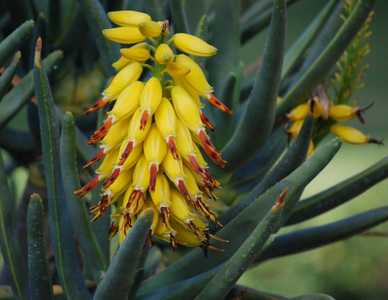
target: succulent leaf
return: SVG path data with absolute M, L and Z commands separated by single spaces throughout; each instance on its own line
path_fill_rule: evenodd
M 13 60 L 12 61 L 9 66 L 8 65 L 4 72 L 1 76 L 0 79 L 0 99 L 3 97 L 9 86 L 11 86 L 12 80 L 14 76 L 19 62 L 21 57 L 21 53 L 19 50 L 14 56 Z

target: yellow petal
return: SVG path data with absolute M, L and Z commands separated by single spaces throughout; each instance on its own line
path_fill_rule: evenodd
M 347 105 L 342 105 L 344 104 L 340 105 L 331 105 L 330 108 L 329 113 L 329 117 L 330 117 L 336 120 L 348 120 L 354 118 L 359 110 L 359 108 L 358 107 L 354 107 Z
M 112 109 L 108 114 L 113 115 L 116 120 L 120 120 L 121 119 L 126 118 L 133 114 L 138 107 L 141 93 L 144 87 L 144 83 L 140 81 L 135 81 L 123 90 L 118 97 Z
M 160 36 L 162 32 L 163 28 L 163 22 L 147 21 L 140 24 L 139 27 L 140 32 L 145 36 L 151 38 L 155 38 Z
M 158 174 L 156 181 L 155 190 L 150 192 L 152 201 L 157 208 L 159 209 L 162 207 L 170 207 L 171 203 L 170 186 L 170 185 L 166 177 L 162 174 Z
M 140 62 L 144 62 L 150 58 L 150 52 L 148 48 L 147 44 L 143 43 L 131 47 L 129 48 L 124 48 L 120 49 L 120 53 L 126 58 L 130 60 L 132 60 Z
M 140 98 L 140 106 L 143 111 L 147 111 L 151 113 L 151 115 L 153 115 L 157 109 L 162 99 L 162 88 L 161 83 L 159 79 L 155 77 L 151 77 L 146 83 Z
M 144 22 L 150 21 L 152 19 L 149 15 L 145 13 L 132 10 L 119 10 L 121 11 L 116 11 L 108 12 L 108 17 L 113 23 L 118 25 L 121 26 L 137 26 Z
M 299 105 L 293 109 L 291 111 L 288 115 L 287 113 L 287 118 L 291 121 L 296 121 L 303 120 L 309 113 L 309 108 L 310 110 L 308 103 L 304 103 L 300 105 Z
M 122 56 L 120 56 L 120 58 L 113 63 L 112 62 L 112 67 L 117 71 L 119 71 L 126 66 L 132 61 Z
M 155 114 L 155 121 L 158 128 L 163 137 L 166 141 L 171 136 L 175 137 L 176 135 L 176 117 L 174 109 L 172 105 L 168 99 L 167 98 L 163 98 Z
M 143 148 L 145 157 L 149 163 L 155 163 L 159 165 L 163 160 L 167 152 L 167 146 L 162 136 L 159 131 L 155 125 L 153 125 L 144 142 Z
M 331 125 L 330 130 L 331 132 L 343 140 L 348 143 L 357 144 L 365 144 L 369 142 L 370 141 L 369 137 L 357 129 L 356 129 L 352 127 L 336 124 L 332 126 Z
M 139 79 L 143 70 L 141 64 L 136 62 L 133 62 L 125 67 L 114 76 L 112 80 L 108 86 L 103 92 L 104 97 L 111 99 L 117 98 L 120 93 L 130 84 L 135 81 Z
M 188 54 L 195 55 L 193 56 L 207 57 L 215 55 L 217 53 L 217 49 L 213 46 L 209 44 L 201 39 L 195 36 L 189 34 L 183 33 L 178 33 L 173 36 L 173 42 L 176 48 Z
M 165 43 L 163 43 L 159 45 L 155 52 L 155 60 L 160 64 L 167 64 L 172 61 L 174 57 L 174 53 L 172 49 Z
M 102 32 L 105 37 L 110 40 L 117 43 L 124 44 L 133 44 L 144 41 L 145 40 L 145 36 L 141 34 L 141 33 L 137 27 L 119 27 L 115 28 L 105 29 Z
M 291 126 L 287 129 L 287 133 L 291 136 L 290 137 L 294 138 L 298 136 L 300 131 L 301 131 L 302 125 L 303 127 L 304 120 L 300 120 L 293 122 Z

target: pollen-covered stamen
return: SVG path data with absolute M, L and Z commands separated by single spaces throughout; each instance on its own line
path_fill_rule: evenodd
M 197 135 L 200 141 L 200 143 L 202 147 L 205 152 L 213 161 L 215 163 L 222 168 L 224 168 L 226 164 L 226 161 L 222 159 L 221 154 L 217 151 L 215 147 L 210 140 L 206 133 L 204 129 L 203 128 L 199 130 Z
M 215 126 L 214 125 L 207 117 L 203 111 L 200 111 L 200 115 L 202 123 L 209 129 L 211 130 L 215 130 Z
M 116 166 L 113 170 L 110 176 L 103 182 L 103 186 L 105 189 L 107 188 L 114 183 L 114 182 L 119 176 L 121 172 L 122 167 L 120 166 Z
M 223 103 L 213 94 L 209 94 L 207 97 L 209 103 L 218 109 L 226 113 L 231 114 L 232 114 L 232 110 Z
M 136 216 L 143 206 L 144 202 L 144 193 L 142 190 L 136 189 L 134 189 L 129 198 L 129 200 L 126 207 L 130 212 L 132 214 Z
M 223 226 L 217 219 L 216 214 L 212 211 L 210 209 L 202 200 L 201 197 L 196 197 L 195 200 L 194 205 L 195 203 L 195 208 L 201 211 L 206 218 L 210 220 L 216 224 L 221 227 L 223 227 Z
M 109 102 L 109 98 L 101 98 L 96 101 L 95 104 L 86 109 L 85 114 L 87 114 L 95 112 L 106 106 Z
M 106 149 L 104 148 L 100 148 L 100 149 L 96 154 L 94 157 L 87 161 L 86 162 L 83 167 L 83 168 L 87 168 L 91 166 L 97 162 L 105 157 L 106 153 Z
M 149 119 L 151 115 L 149 111 L 144 111 L 142 114 L 140 122 L 140 128 L 142 131 L 146 127 L 148 120 Z
M 149 173 L 150 171 L 150 180 L 149 187 L 150 191 L 155 191 L 155 189 L 156 181 L 159 169 L 159 165 L 156 163 L 152 163 L 150 166 Z
M 90 207 L 90 212 L 92 215 L 92 221 L 95 221 L 103 215 L 107 210 L 110 204 L 110 200 L 111 198 L 109 194 L 104 194 L 99 202 L 95 205 Z
M 126 160 L 133 150 L 135 146 L 135 142 L 133 140 L 129 140 L 123 152 L 120 157 L 118 165 L 120 166 L 124 165 L 124 164 Z
M 177 150 L 175 137 L 173 136 L 169 136 L 167 139 L 167 145 L 174 158 L 175 159 L 179 159 L 179 155 Z
M 101 140 L 105 137 L 109 130 L 112 126 L 114 122 L 114 118 L 111 116 L 109 116 L 104 122 L 91 136 L 87 142 L 89 144 L 95 144 L 99 141 Z
M 119 229 L 117 224 L 115 222 L 111 222 L 108 232 L 108 236 L 110 240 L 111 239 L 118 233 L 118 229 Z
M 74 194 L 78 197 L 83 197 L 97 186 L 101 178 L 100 175 L 96 175 L 96 176 L 80 188 L 74 191 Z
M 201 240 L 205 238 L 205 239 L 207 238 L 205 234 L 196 226 L 192 220 L 190 220 L 186 223 L 188 227 L 200 240 Z

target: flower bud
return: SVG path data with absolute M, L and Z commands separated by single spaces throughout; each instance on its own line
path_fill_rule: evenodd
M 113 63 L 112 62 L 112 67 L 117 71 L 119 71 L 126 66 L 132 61 L 128 59 L 123 56 L 119 56 L 121 57 Z
M 369 137 L 357 129 L 347 126 L 336 124 L 332 126 L 331 125 L 330 130 L 331 132 L 340 138 L 344 141 L 348 143 L 357 144 L 365 144 L 370 142 L 371 141 Z
M 103 92 L 104 97 L 111 99 L 117 98 L 120 93 L 130 84 L 140 78 L 143 69 L 141 64 L 134 62 L 125 67 L 116 74 L 108 86 Z
M 149 38 L 155 38 L 160 36 L 162 32 L 163 28 L 163 22 L 147 21 L 140 24 L 139 27 L 140 33 Z
M 291 121 L 296 121 L 303 120 L 309 113 L 310 108 L 308 103 L 304 103 L 297 106 L 293 109 L 287 114 L 287 118 Z
M 119 95 L 112 109 L 108 114 L 109 115 L 114 117 L 116 121 L 126 118 L 133 114 L 139 105 L 140 97 L 142 91 L 144 87 L 144 83 L 140 81 L 135 81 L 123 90 Z
M 145 36 L 141 33 L 137 27 L 116 27 L 118 28 L 114 28 L 104 29 L 102 32 L 103 34 L 107 39 L 117 43 L 124 44 L 133 44 L 144 41 L 145 40 Z
M 108 17 L 113 23 L 118 25 L 121 26 L 139 26 L 140 24 L 151 20 L 151 17 L 147 14 L 145 13 L 132 10 L 119 10 L 121 11 L 116 11 L 108 12 Z
M 360 112 L 360 108 L 358 107 L 354 107 L 347 105 L 342 104 L 340 105 L 331 105 L 330 108 L 329 113 L 329 117 L 333 119 L 338 121 L 349 120 L 355 117 Z
M 173 42 L 176 48 L 188 54 L 195 55 L 193 56 L 207 57 L 215 55 L 217 52 L 217 48 L 209 44 L 196 36 L 184 33 L 178 33 L 173 36 Z
M 170 48 L 168 44 L 164 43 L 163 43 L 159 45 L 155 52 L 155 58 L 158 64 L 166 64 L 170 63 L 173 59 L 174 57 L 174 53 L 172 49 Z
M 151 77 L 146 83 L 144 88 L 140 97 L 140 108 L 142 112 L 142 115 L 140 123 L 140 128 L 142 129 L 155 112 L 157 109 L 162 99 L 162 88 L 161 83 L 159 79 L 155 77 Z
M 150 52 L 146 43 L 141 43 L 128 48 L 124 48 L 120 49 L 120 51 L 121 55 L 130 60 L 138 61 L 139 62 L 143 62 L 147 61 L 150 57 Z

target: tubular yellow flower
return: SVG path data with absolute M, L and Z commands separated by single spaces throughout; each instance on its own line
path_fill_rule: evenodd
M 173 62 L 168 63 L 166 69 L 169 74 L 173 77 L 175 81 L 180 79 L 183 76 L 187 75 L 190 71 L 190 69 L 189 68 L 177 63 L 172 61 Z
M 128 65 L 121 70 L 120 70 L 118 74 L 114 76 L 112 80 L 108 86 L 103 92 L 103 96 L 108 99 L 112 100 L 116 99 L 121 92 L 130 84 L 135 81 L 139 79 L 143 70 L 142 65 L 136 62 L 133 62 Z
M 130 60 L 134 61 L 143 62 L 147 61 L 150 57 L 150 52 L 146 43 L 141 43 L 128 48 L 122 48 L 120 51 L 121 55 L 127 59 Z
M 361 123 L 365 123 L 365 121 L 362 113 L 370 107 L 371 105 L 361 108 L 357 106 L 355 107 L 347 105 L 342 104 L 340 105 L 331 105 L 329 111 L 329 117 L 335 120 L 340 121 L 349 120 L 354 118 L 357 117 Z
M 119 71 L 126 66 L 132 61 L 128 59 L 123 56 L 119 56 L 121 57 L 113 63 L 112 62 L 112 67 L 117 71 Z
M 372 142 L 375 142 L 366 135 L 357 129 L 347 126 L 336 124 L 332 126 L 331 125 L 330 130 L 331 132 L 346 142 L 354 144 L 364 144 Z
M 298 106 L 291 110 L 291 112 L 287 114 L 287 118 L 291 121 L 297 121 L 302 120 L 307 117 L 308 113 L 309 115 L 310 108 L 308 103 L 304 103 L 299 105 Z
M 289 128 L 287 130 L 288 135 L 292 138 L 294 138 L 298 136 L 300 132 L 304 122 L 303 118 L 302 120 L 300 120 L 293 122 Z
M 170 48 L 168 44 L 164 43 L 161 43 L 157 48 L 155 52 L 155 60 L 160 64 L 167 64 L 171 62 L 174 58 L 174 53 L 172 49 Z
M 152 77 L 146 83 L 141 95 L 140 100 L 140 108 L 142 112 L 141 120 L 139 124 L 140 128 L 143 129 L 148 121 L 156 111 L 162 99 L 162 88 L 160 80 L 156 77 Z
M 147 14 L 145 13 L 132 10 L 123 10 L 119 11 L 113 11 L 108 13 L 108 17 L 113 23 L 118 25 L 121 26 L 139 26 L 140 24 L 151 20 L 151 17 Z
M 189 34 L 183 33 L 178 33 L 173 36 L 173 42 L 176 48 L 188 54 L 195 55 L 193 56 L 207 57 L 215 55 L 218 49 L 199 38 L 195 36 Z
M 139 29 L 141 33 L 145 36 L 149 38 L 155 38 L 160 36 L 162 32 L 163 28 L 163 22 L 147 21 L 140 24 L 139 25 Z
M 138 27 L 118 27 L 116 28 L 104 29 L 102 32 L 105 37 L 110 40 L 117 43 L 124 44 L 133 44 L 144 41 L 145 40 L 145 36 L 141 33 Z
M 153 191 L 155 188 L 156 180 L 159 170 L 159 165 L 163 160 L 167 152 L 167 146 L 161 135 L 159 131 L 155 125 L 153 125 L 144 143 L 144 154 L 147 161 L 149 165 L 150 179 L 150 191 Z

